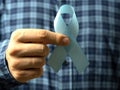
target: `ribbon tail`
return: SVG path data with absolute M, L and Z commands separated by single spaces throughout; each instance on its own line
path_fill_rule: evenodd
M 57 46 L 54 50 L 48 61 L 48 65 L 50 65 L 54 70 L 56 72 L 61 68 L 62 64 L 64 61 L 67 54 L 63 47 L 61 46 Z
M 75 66 L 79 73 L 80 73 L 87 67 L 89 63 L 88 63 L 87 59 L 81 49 L 77 43 L 74 43 L 74 45 L 71 49 L 69 53 L 70 56 Z

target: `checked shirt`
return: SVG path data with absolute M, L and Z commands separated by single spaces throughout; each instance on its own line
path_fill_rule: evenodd
M 36 90 L 120 90 L 120 0 L 0 0 L 0 90 Z M 76 39 L 86 56 L 89 63 L 88 67 L 82 73 L 78 73 L 70 57 L 66 57 L 65 61 L 62 65 L 60 70 L 56 73 L 53 70 L 48 64 L 44 65 L 44 72 L 42 76 L 38 78 L 31 80 L 26 83 L 20 83 L 15 80 L 11 75 L 7 67 L 7 63 L 5 61 L 5 51 L 9 42 L 10 37 L 12 32 L 20 28 L 30 28 L 45 29 L 50 30 L 54 32 L 53 22 L 59 7 L 64 4 L 68 4 L 73 6 L 75 10 L 79 24 L 79 34 Z M 50 55 L 54 49 L 55 45 L 48 45 L 50 49 Z M 48 55 L 47 60 L 49 60 L 49 56 Z

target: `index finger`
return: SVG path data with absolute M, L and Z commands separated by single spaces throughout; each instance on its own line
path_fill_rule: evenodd
M 42 29 L 20 29 L 16 31 L 13 36 L 14 36 L 15 39 L 20 42 L 27 43 L 40 43 L 47 44 L 62 45 L 68 45 L 69 43 L 69 38 L 65 35 L 57 33 Z

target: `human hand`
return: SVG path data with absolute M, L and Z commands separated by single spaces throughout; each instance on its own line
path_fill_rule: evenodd
M 48 49 L 47 44 L 61 45 L 64 46 L 69 44 L 69 40 L 67 36 L 60 34 L 52 32 L 47 30 L 29 29 L 19 29 L 15 31 L 14 31 L 11 36 L 9 44 L 6 50 L 6 58 L 8 65 L 9 70 L 12 76 L 18 81 L 23 83 L 31 79 L 36 78 L 42 75 L 43 71 L 43 69 L 42 68 L 45 63 L 45 57 L 48 55 L 49 51 L 49 47 Z

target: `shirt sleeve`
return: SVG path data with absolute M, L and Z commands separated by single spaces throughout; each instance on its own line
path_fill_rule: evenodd
M 3 29 L 2 31 L 1 19 L 2 13 L 4 9 L 3 8 L 4 6 L 3 1 L 6 1 L 4 0 L 0 0 L 0 90 L 5 90 L 9 88 L 10 89 L 12 87 L 19 85 L 21 85 L 21 83 L 17 82 L 11 75 L 7 67 L 7 64 L 5 58 L 5 51 L 7 47 L 9 41 L 10 40 L 5 37 L 6 33 L 4 31 Z

